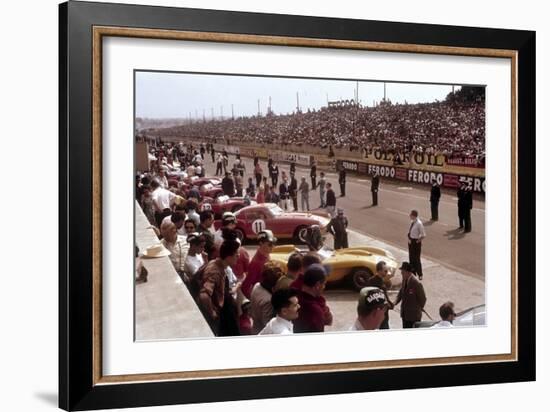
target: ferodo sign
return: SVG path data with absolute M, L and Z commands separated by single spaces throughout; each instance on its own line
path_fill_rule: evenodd
M 394 167 L 386 166 L 375 165 L 369 164 L 367 169 L 367 173 L 370 174 L 378 173 L 379 176 L 384 177 L 394 178 L 395 176 L 395 169 Z
M 408 169 L 408 181 L 416 183 L 424 183 L 431 184 L 435 179 L 439 185 L 443 185 L 444 178 L 443 177 L 443 173 L 429 172 L 420 170 Z
M 347 171 L 359 172 L 359 166 L 358 162 L 349 161 L 343 160 L 345 161 L 339 161 L 339 166 Z

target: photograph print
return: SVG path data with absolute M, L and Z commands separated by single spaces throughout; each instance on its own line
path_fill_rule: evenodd
M 421 333 L 422 328 L 435 328 L 445 334 L 452 328 L 486 327 L 485 242 L 485 89 L 483 85 L 392 82 L 376 79 L 335 79 L 134 70 L 135 263 L 135 340 L 143 341 L 261 335 L 348 333 L 377 330 L 393 333 Z

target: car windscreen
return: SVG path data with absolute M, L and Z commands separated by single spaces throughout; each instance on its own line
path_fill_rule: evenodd
M 283 214 L 284 212 L 280 207 L 274 204 L 272 204 L 266 209 L 274 216 L 279 216 Z

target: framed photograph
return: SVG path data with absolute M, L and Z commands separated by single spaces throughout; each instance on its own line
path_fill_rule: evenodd
M 60 307 L 59 406 L 68 411 L 525 381 L 535 380 L 535 170 L 535 32 L 523 31 L 83 2 L 60 4 Z

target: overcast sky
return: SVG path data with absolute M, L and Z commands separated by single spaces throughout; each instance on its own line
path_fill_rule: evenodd
M 296 109 L 298 94 L 301 110 L 316 109 L 327 105 L 327 95 L 329 101 L 354 98 L 357 81 L 282 78 L 270 77 L 236 76 L 176 73 L 136 72 L 136 116 L 151 118 L 202 118 L 204 113 L 207 120 L 211 118 L 213 109 L 215 118 L 219 118 L 222 112 L 224 117 L 231 117 L 232 104 L 235 117 L 256 115 L 258 111 L 258 100 L 260 100 L 260 112 L 266 114 L 270 96 L 272 110 L 277 114 L 290 113 Z M 432 102 L 437 99 L 442 101 L 453 88 L 448 85 L 411 84 L 401 83 L 386 83 L 386 97 L 395 103 L 404 103 Z M 372 106 L 374 101 L 379 102 L 384 96 L 384 83 L 359 81 L 359 101 L 366 106 Z

